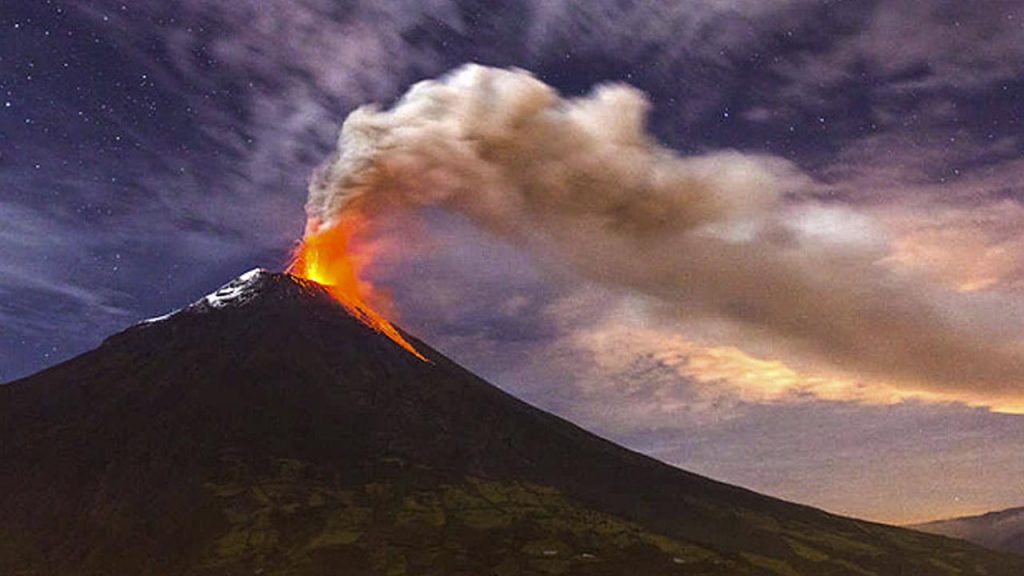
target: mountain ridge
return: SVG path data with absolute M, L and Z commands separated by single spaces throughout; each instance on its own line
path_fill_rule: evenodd
M 950 518 L 909 525 L 907 527 L 919 531 L 963 539 L 991 549 L 1018 554 L 1024 554 L 1024 506 L 986 512 L 981 514 Z
M 320 285 L 284 274 L 255 270 L 175 313 L 135 325 L 106 339 L 99 348 L 5 387 L 0 397 L 0 461 L 10 464 L 0 469 L 0 565 L 18 565 L 24 574 L 111 574 L 125 571 L 160 574 L 325 574 L 342 562 L 352 574 L 614 574 L 640 566 L 652 573 L 721 574 L 1020 574 L 1024 560 L 988 552 L 960 542 L 838 516 L 705 478 L 621 447 L 521 401 L 478 378 L 416 338 L 402 332 L 431 362 L 423 362 L 355 317 Z

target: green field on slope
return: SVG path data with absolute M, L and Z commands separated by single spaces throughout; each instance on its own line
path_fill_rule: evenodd
M 381 462 L 379 476 L 388 480 L 352 486 L 296 460 L 276 460 L 257 474 L 246 462 L 228 460 L 222 477 L 205 485 L 218 507 L 223 531 L 196 574 L 295 576 L 336 568 L 344 575 L 587 575 L 657 574 L 714 575 L 760 574 L 784 576 L 843 574 L 883 575 L 893 573 L 873 564 L 883 551 L 860 541 L 856 533 L 785 530 L 782 535 L 789 549 L 755 550 L 730 555 L 704 545 L 667 538 L 617 517 L 593 511 L 546 486 L 468 478 L 457 481 L 441 479 L 422 469 L 410 475 L 398 462 Z M 963 568 L 967 553 L 959 543 L 950 540 L 948 549 L 935 551 L 933 538 L 919 543 L 914 533 L 878 526 L 877 530 L 909 555 L 917 555 L 930 574 L 988 574 L 984 567 Z M 765 529 L 781 531 L 770 518 L 747 517 Z

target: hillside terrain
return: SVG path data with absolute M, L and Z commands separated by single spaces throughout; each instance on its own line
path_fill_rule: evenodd
M 1024 506 L 984 514 L 937 521 L 913 525 L 909 527 L 920 531 L 963 539 L 993 549 L 1024 555 Z
M 1024 575 L 1024 559 L 948 538 L 846 518 L 762 495 L 686 472 L 616 445 L 502 392 L 411 336 L 404 335 L 428 361 L 421 360 L 354 317 L 319 285 L 284 274 L 253 271 L 177 313 L 133 326 L 81 356 L 0 389 L 0 573 L 22 575 L 438 575 L 601 575 L 642 574 L 820 576 Z

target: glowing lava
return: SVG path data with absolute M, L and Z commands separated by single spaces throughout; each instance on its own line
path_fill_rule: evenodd
M 306 234 L 294 254 L 289 269 L 289 273 L 322 284 L 333 297 L 346 307 L 350 312 L 365 324 L 384 335 L 421 360 L 428 361 L 398 331 L 392 324 L 372 307 L 369 302 L 381 303 L 388 301 L 385 296 L 376 291 L 372 284 L 360 278 L 359 272 L 369 263 L 369 253 L 359 249 L 354 239 L 365 227 L 364 219 L 355 214 L 348 214 L 336 224 L 323 228 L 315 220 L 307 223 Z

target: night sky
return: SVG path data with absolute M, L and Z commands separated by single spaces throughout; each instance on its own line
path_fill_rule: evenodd
M 33 0 L 0 5 L 0 381 L 10 381 L 85 351 L 131 323 L 181 307 L 254 266 L 280 269 L 303 230 L 307 182 L 334 147 L 341 123 L 353 108 L 374 101 L 388 107 L 411 85 L 469 62 L 526 69 L 567 97 L 585 95 L 598 83 L 625 82 L 645 92 L 653 105 L 647 126 L 660 142 L 686 156 L 724 150 L 786 159 L 809 184 L 790 200 L 853 214 L 885 248 L 878 265 L 905 272 L 998 314 L 972 328 L 993 344 L 1015 341 L 1024 327 L 1024 10 L 1021 0 L 955 1 L 700 0 L 688 1 L 336 0 L 61 2 Z M 650 318 L 639 295 L 585 279 L 480 230 L 461 216 L 432 208 L 388 230 L 389 252 L 371 269 L 374 282 L 391 290 L 400 324 L 506 390 L 624 444 L 695 472 L 836 512 L 890 522 L 907 522 L 1023 505 L 1024 381 L 1007 383 L 1009 403 L 981 399 L 968 387 L 935 397 L 868 379 L 837 383 L 814 365 L 792 364 L 781 352 L 667 318 Z M 823 232 L 841 243 L 852 233 L 846 219 Z M 416 226 L 417 247 L 402 246 L 402 226 Z

